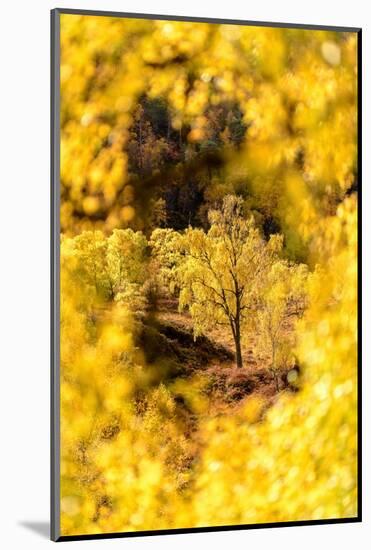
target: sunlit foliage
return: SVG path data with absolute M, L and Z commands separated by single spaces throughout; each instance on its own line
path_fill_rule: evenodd
M 357 515 L 357 37 L 355 33 L 70 15 L 62 14 L 61 19 L 61 525 L 62 535 L 346 517 Z M 198 342 L 217 327 L 234 337 L 238 375 L 248 369 L 241 358 L 251 337 L 263 351 L 265 369 L 275 377 L 276 389 L 272 398 L 256 391 L 224 413 L 210 414 L 206 373 L 184 374 L 184 350 L 158 332 L 158 302 L 173 299 L 190 319 Z
M 61 89 L 62 99 L 61 124 L 62 229 L 74 233 L 82 227 L 94 225 L 107 231 L 133 223 L 140 227 L 145 221 L 148 196 L 157 192 L 143 183 L 143 175 L 154 177 L 164 163 L 180 162 L 187 166 L 191 159 L 210 149 L 219 151 L 230 160 L 225 167 L 232 187 L 237 186 L 242 177 L 260 209 L 260 201 L 270 201 L 274 216 L 284 223 L 287 216 L 277 203 L 278 195 L 296 200 L 286 188 L 286 173 L 289 168 L 300 168 L 306 186 L 325 205 L 331 196 L 341 197 L 353 185 L 356 157 L 356 35 L 350 33 L 164 21 L 155 21 L 71 15 L 61 15 Z M 166 104 L 157 103 L 157 111 L 162 111 L 162 123 L 156 128 L 150 125 L 151 114 L 147 105 L 145 121 L 138 117 L 144 106 L 137 101 L 145 97 L 149 100 L 165 100 Z M 239 122 L 238 111 L 223 122 L 220 118 L 227 104 L 238 105 L 244 127 Z M 262 184 L 265 188 L 264 198 L 260 192 Z
M 177 271 L 182 261 L 182 253 L 181 248 L 182 236 L 177 232 L 171 229 L 164 229 L 156 228 L 152 234 L 149 243 L 151 247 L 152 259 L 157 280 L 159 285 L 166 291 L 174 292 L 177 288 Z
M 179 303 L 181 309 L 188 307 L 194 322 L 195 336 L 204 333 L 214 325 L 218 324 L 232 331 L 235 344 L 237 366 L 242 368 L 241 333 L 247 320 L 253 315 L 259 282 L 265 271 L 269 270 L 275 263 L 275 255 L 282 246 L 282 239 L 273 235 L 267 244 L 254 226 L 252 218 L 245 220 L 242 211 L 242 200 L 229 195 L 224 198 L 222 210 L 210 211 L 209 218 L 211 226 L 207 234 L 199 229 L 187 229 L 179 245 L 186 259 L 181 261 L 176 273 L 178 284 L 181 289 Z
M 277 404 L 271 408 L 263 422 L 259 422 L 262 403 L 249 401 L 239 416 L 210 422 L 204 427 L 204 437 L 207 444 L 197 478 L 194 496 L 194 523 L 208 525 L 329 518 L 354 516 L 356 512 L 357 480 L 356 458 L 357 446 L 356 435 L 357 431 L 356 404 L 357 399 L 356 344 L 356 205 L 354 200 L 347 200 L 338 210 L 337 215 L 326 220 L 324 234 L 316 240 L 321 249 L 321 267 L 311 283 L 311 304 L 303 319 L 297 350 L 298 358 L 305 367 L 305 381 L 302 390 L 293 396 L 282 396 Z M 328 246 L 332 251 L 331 259 L 325 256 Z
M 286 363 L 290 364 L 293 360 L 289 350 L 294 348 L 293 343 L 285 333 L 286 325 L 294 322 L 292 318 L 303 313 L 307 299 L 307 267 L 302 264 L 292 264 L 286 261 L 278 260 L 271 265 L 260 278 L 256 295 L 256 304 L 251 322 L 258 332 L 261 345 L 263 349 L 268 351 L 270 359 L 270 369 L 275 379 L 277 390 L 280 388 L 277 376 L 277 370 L 278 366 Z

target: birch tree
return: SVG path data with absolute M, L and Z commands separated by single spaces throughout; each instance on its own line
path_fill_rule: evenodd
M 265 241 L 255 226 L 252 217 L 245 219 L 243 212 L 243 199 L 229 194 L 224 199 L 220 209 L 209 212 L 210 230 L 206 233 L 200 229 L 189 228 L 185 232 L 180 245 L 184 254 L 184 259 L 177 271 L 178 284 L 180 288 L 179 305 L 181 310 L 188 308 L 193 320 L 195 336 L 205 333 L 211 326 L 220 325 L 229 327 L 234 339 L 237 368 L 241 368 L 243 364 L 241 339 L 244 326 L 249 316 L 255 311 L 255 293 L 260 277 L 274 262 L 282 245 L 282 238 L 276 235 Z

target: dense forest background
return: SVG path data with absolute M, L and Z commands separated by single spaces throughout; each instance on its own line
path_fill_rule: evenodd
M 357 510 L 357 367 L 356 346 L 357 284 L 357 35 L 353 33 L 68 15 L 61 15 L 61 383 L 62 453 L 61 486 L 62 535 L 356 516 Z

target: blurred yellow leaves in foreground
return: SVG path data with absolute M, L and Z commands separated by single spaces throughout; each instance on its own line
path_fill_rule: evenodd
M 65 535 L 351 517 L 357 515 L 357 194 L 352 192 L 357 173 L 356 38 L 354 33 L 69 15 L 61 15 L 61 534 Z M 166 131 L 184 148 L 184 166 L 214 139 L 211 106 L 238 104 L 246 131 L 234 147 L 227 126 L 217 139 L 222 148 L 223 166 L 221 178 L 210 177 L 203 195 L 212 205 L 230 192 L 245 195 L 245 208 L 280 224 L 287 256 L 307 263 L 311 271 L 308 308 L 300 322 L 295 354 L 305 374 L 299 392 L 281 392 L 273 406 L 261 417 L 265 402 L 252 396 L 236 413 L 208 419 L 199 380 L 184 388 L 185 381 L 177 380 L 176 391 L 183 394 L 191 411 L 199 417 L 197 454 L 178 414 L 173 392 L 148 365 L 141 344 L 142 319 L 147 312 L 149 244 L 141 229 L 152 214 L 151 198 L 173 152 L 164 139 L 157 139 L 135 114 L 142 96 L 165 100 L 172 120 Z M 181 171 L 181 161 L 172 164 Z

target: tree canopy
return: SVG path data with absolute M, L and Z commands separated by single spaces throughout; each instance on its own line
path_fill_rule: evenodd
M 356 517 L 357 513 L 357 242 L 357 33 L 352 32 L 61 14 L 61 210 L 61 530 L 66 535 Z M 288 379 L 293 364 L 301 377 L 292 385 Z M 221 329 L 222 343 L 214 341 L 216 327 Z M 235 359 L 225 346 L 230 335 Z M 238 381 L 240 390 L 237 401 L 233 388 Z

